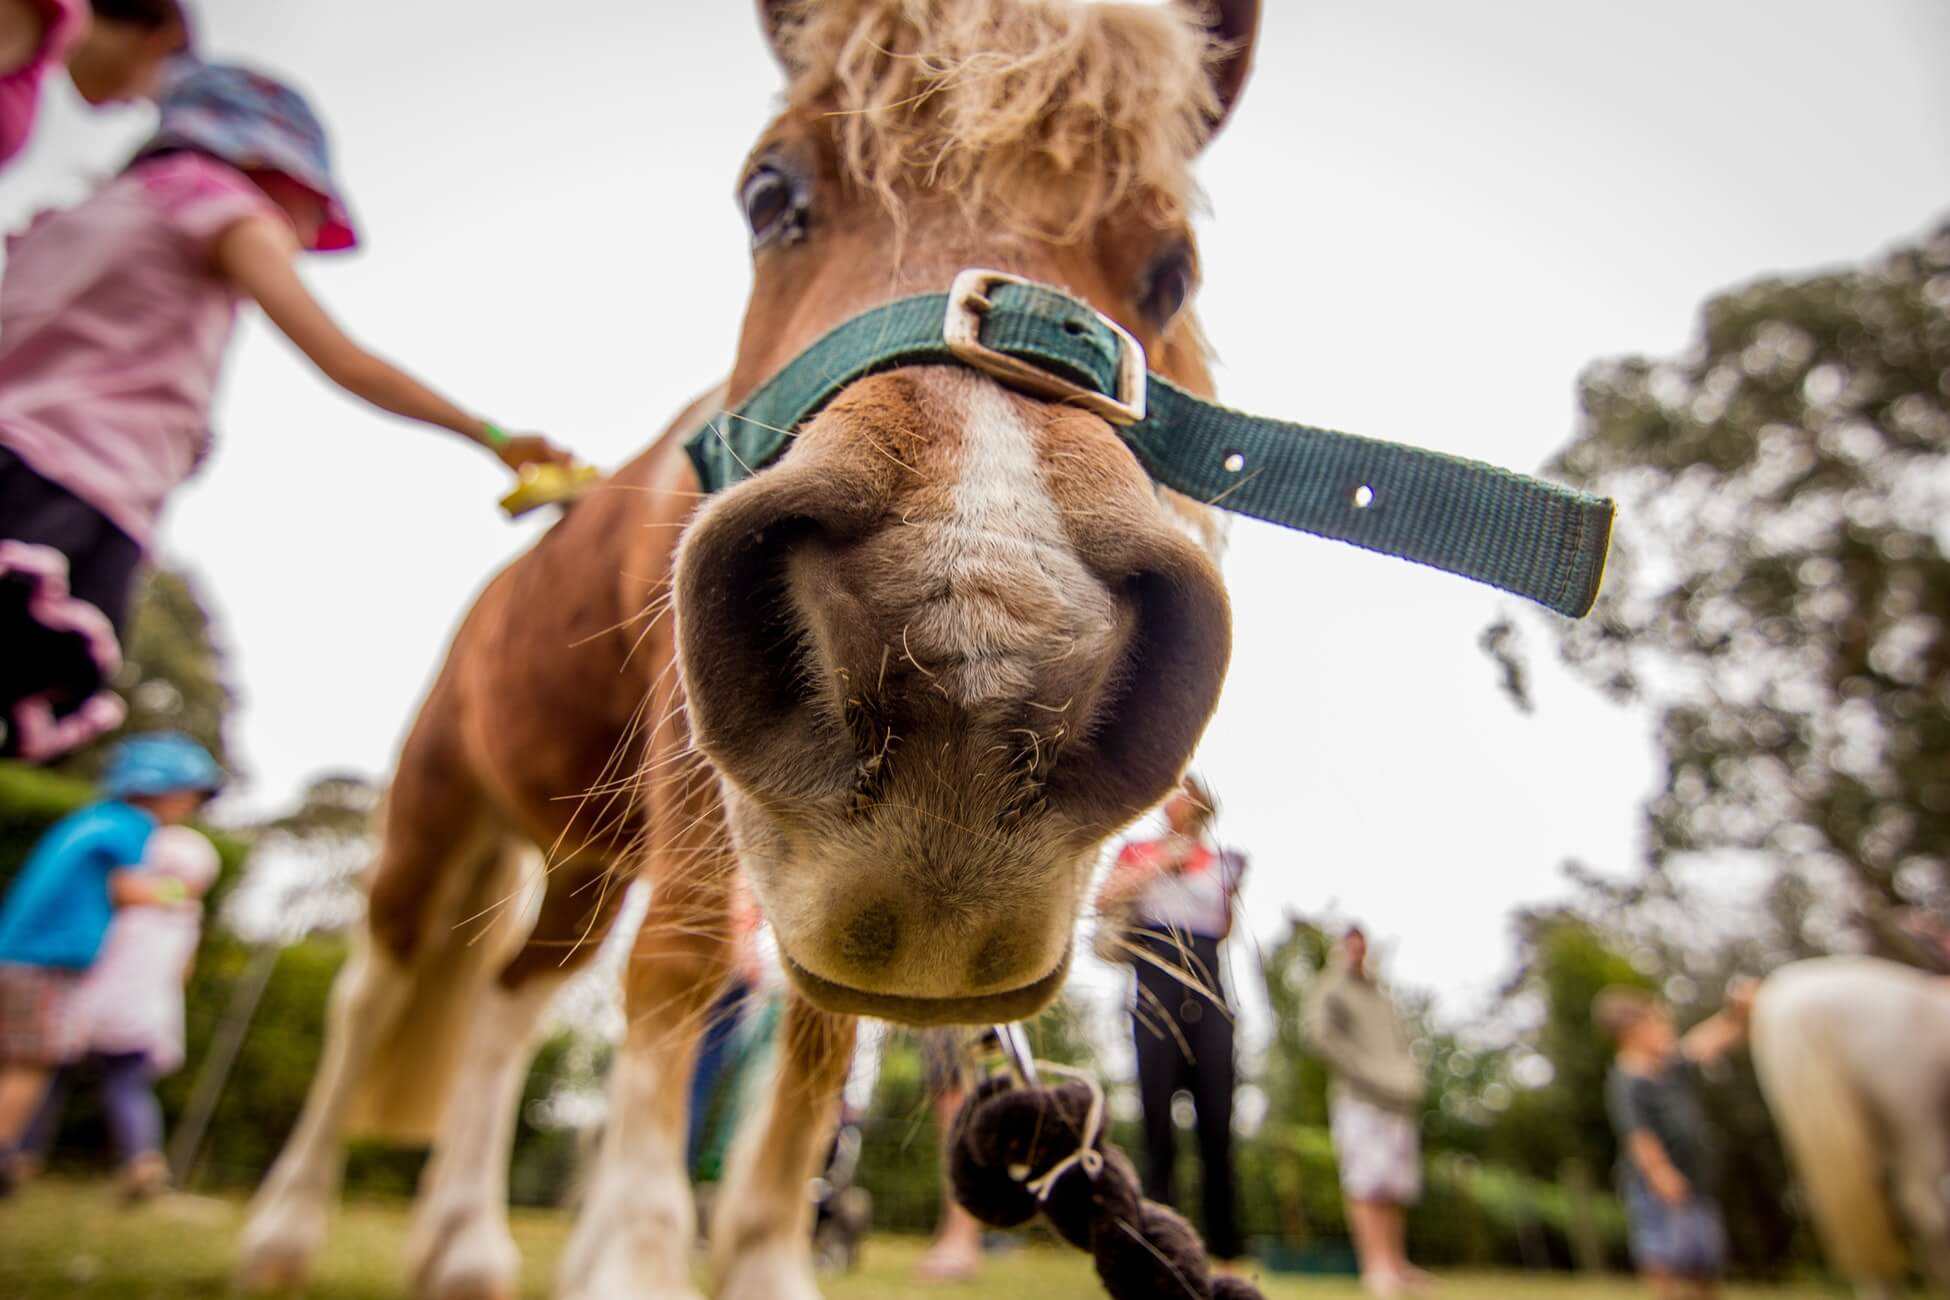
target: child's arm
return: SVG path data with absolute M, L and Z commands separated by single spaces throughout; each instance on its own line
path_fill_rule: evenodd
M 1692 1190 L 1688 1181 L 1672 1163 L 1661 1142 L 1651 1131 L 1641 1128 L 1630 1133 L 1627 1140 L 1628 1154 L 1654 1193 L 1669 1204 L 1680 1204 L 1689 1199 Z
M 1697 1064 L 1710 1064 L 1739 1046 L 1745 1040 L 1756 987 L 1752 980 L 1741 980 L 1729 986 L 1725 1007 L 1696 1026 L 1682 1038 L 1680 1048 L 1684 1056 Z
M 164 873 L 134 869 L 122 869 L 112 872 L 109 878 L 110 901 L 117 907 L 171 905 L 183 903 L 188 899 L 188 891 L 180 880 Z
M 538 462 L 568 463 L 572 458 L 540 436 L 496 437 L 487 422 L 467 412 L 350 338 L 309 291 L 294 267 L 301 247 L 288 227 L 270 217 L 239 220 L 216 239 L 212 252 L 214 264 L 235 286 L 255 300 L 278 329 L 338 387 L 382 409 L 404 417 L 452 431 L 490 449 L 511 469 Z
M 1155 854 L 1146 853 L 1140 845 L 1127 845 L 1120 853 L 1095 900 L 1096 909 L 1101 914 L 1115 913 L 1131 906 L 1160 873 L 1160 864 Z

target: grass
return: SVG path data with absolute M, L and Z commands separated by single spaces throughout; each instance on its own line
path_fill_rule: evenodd
M 137 1210 L 121 1209 L 105 1186 L 49 1178 L 0 1205 L 0 1295 L 10 1300 L 172 1300 L 224 1296 L 243 1207 L 235 1200 L 176 1195 Z M 1036 1300 L 1085 1300 L 1101 1296 L 1085 1256 L 1052 1248 L 1026 1247 L 993 1257 L 980 1281 L 950 1287 L 920 1288 L 909 1279 L 925 1243 L 909 1238 L 874 1238 L 859 1273 L 826 1281 L 827 1300 L 904 1300 L 919 1295 L 1032 1297 Z M 398 1252 L 405 1230 L 406 1206 L 397 1203 L 361 1202 L 342 1209 L 308 1295 L 314 1300 L 395 1300 L 402 1295 Z M 1546 1300 L 1635 1300 L 1647 1294 L 1625 1279 L 1579 1280 L 1561 1275 L 1468 1275 L 1445 1279 L 1438 1300 Z M 567 1238 L 567 1218 L 560 1212 L 516 1212 L 512 1226 L 524 1253 L 524 1297 L 546 1297 L 554 1258 Z M 1354 1300 L 1361 1293 L 1349 1280 L 1262 1278 L 1269 1300 Z M 1732 1288 L 1728 1296 L 1798 1300 L 1837 1296 L 1837 1291 L 1812 1287 L 1793 1289 Z

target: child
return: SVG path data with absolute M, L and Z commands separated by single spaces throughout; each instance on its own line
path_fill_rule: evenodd
M 23 0 L 0 0 L 0 167 L 21 151 L 32 133 L 47 72 L 64 65 L 81 97 L 92 106 L 155 97 L 168 60 L 190 48 L 189 22 L 179 0 L 25 0 Z
M 0 1191 L 9 1183 L 12 1152 L 43 1097 L 51 1072 L 75 1059 L 85 1046 L 89 1028 L 77 1000 L 85 975 L 97 958 L 117 907 L 180 905 L 188 896 L 183 880 L 139 871 L 158 828 L 183 824 L 222 786 L 222 771 L 201 745 L 177 733 L 160 733 L 131 739 L 116 748 L 103 780 L 102 799 L 58 822 L 37 845 L 0 906 Z
M 147 842 L 139 869 L 167 890 L 167 880 L 181 883 L 181 902 L 125 906 L 116 911 L 99 954 L 75 993 L 74 1016 L 85 1031 L 86 1064 L 97 1078 L 112 1139 L 121 1162 L 123 1194 L 132 1202 L 147 1199 L 165 1188 L 169 1172 L 162 1152 L 163 1122 L 152 1084 L 180 1068 L 184 1059 L 184 985 L 192 969 L 201 932 L 202 899 L 219 875 L 220 860 L 212 843 L 192 827 L 170 825 L 157 828 Z M 22 1155 L 41 1156 L 54 1145 L 61 1110 L 76 1070 L 66 1067 L 56 1075 L 21 1147 Z
M 300 252 L 350 249 L 357 240 L 331 169 L 324 130 L 302 97 L 276 81 L 240 68 L 200 65 L 163 93 L 159 131 L 123 173 L 73 210 L 41 217 L 10 245 L 0 297 L 0 643 L 10 648 L 0 665 L 0 753 L 45 762 L 116 723 L 122 704 L 105 686 L 119 664 L 119 634 L 138 560 L 152 544 L 165 501 L 207 455 L 212 397 L 240 298 L 249 298 L 333 383 L 383 409 L 452 432 L 492 452 L 511 468 L 569 459 L 541 437 L 512 437 L 355 344 L 314 299 L 293 269 Z
M 1717 1060 L 1744 1041 L 1756 987 L 1750 980 L 1729 987 L 1726 1007 L 1679 1038 L 1668 1004 L 1639 988 L 1605 988 L 1594 1001 L 1593 1021 L 1617 1046 L 1615 1062 L 1606 1084 L 1608 1110 L 1621 1148 L 1620 1182 L 1630 1221 L 1633 1258 L 1659 1300 L 1715 1296 L 1726 1255 L 1725 1231 L 1715 1192 L 1717 1145 L 1699 1094 L 1699 1067 Z

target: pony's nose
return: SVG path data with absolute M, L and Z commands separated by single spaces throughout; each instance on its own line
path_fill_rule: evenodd
M 1096 455 L 1114 472 L 1090 477 L 1091 491 L 1049 489 L 1041 463 L 980 463 L 979 427 L 963 431 L 963 455 L 978 466 L 903 466 L 873 453 L 869 429 L 852 430 L 842 402 L 778 464 L 719 497 L 690 528 L 676 567 L 676 615 L 690 723 L 699 748 L 747 794 L 836 810 L 839 801 L 879 799 L 888 767 L 923 766 L 974 788 L 951 793 L 926 786 L 917 801 L 967 803 L 982 834 L 1027 809 L 1053 810 L 1078 831 L 1106 834 L 1162 797 L 1180 775 L 1215 705 L 1230 649 L 1230 607 L 1204 550 L 1162 519 L 1149 484 L 1107 427 L 1086 417 L 1065 448 L 1072 461 Z M 892 410 L 901 389 L 881 375 L 855 386 Z M 993 498 L 1041 497 L 1038 510 L 1004 510 L 989 498 Z M 945 482 L 916 482 L 932 471 Z
M 830 677 L 831 666 L 814 664 L 809 657 L 803 612 L 791 601 L 786 564 L 793 552 L 807 545 L 845 546 L 868 528 L 880 512 L 874 486 L 820 466 L 787 462 L 723 494 L 687 534 L 678 557 L 674 604 L 690 724 L 700 748 L 735 782 L 777 796 L 830 794 L 832 779 L 848 765 L 836 759 L 832 716 L 818 707 L 821 679 Z

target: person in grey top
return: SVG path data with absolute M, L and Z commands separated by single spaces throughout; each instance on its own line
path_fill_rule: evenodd
M 1342 1195 L 1366 1290 L 1379 1297 L 1422 1288 L 1430 1279 L 1407 1261 L 1405 1239 L 1406 1208 L 1421 1198 L 1419 1120 L 1427 1084 L 1407 1027 L 1387 991 L 1369 968 L 1367 938 L 1360 926 L 1350 926 L 1337 952 L 1310 987 L 1304 1010 L 1303 1034 L 1335 1076 L 1330 1098 L 1330 1122 L 1339 1168 Z

